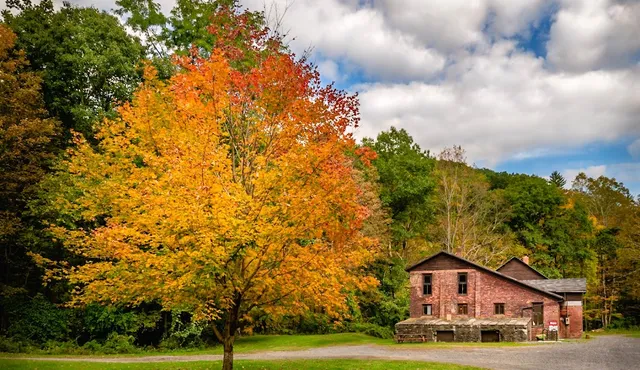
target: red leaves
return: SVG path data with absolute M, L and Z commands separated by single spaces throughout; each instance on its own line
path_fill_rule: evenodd
M 377 159 L 377 154 L 374 150 L 367 146 L 363 146 L 356 149 L 356 154 L 360 159 L 366 166 L 370 166 L 371 165 L 371 161 Z
M 212 24 L 208 27 L 208 31 L 217 38 L 213 49 L 219 49 L 230 61 L 241 61 L 251 57 L 253 53 L 267 50 L 276 51 L 282 48 L 280 40 L 269 36 L 269 29 L 263 26 L 262 21 L 255 13 L 244 12 L 238 13 L 234 7 L 223 5 L 217 9 L 212 16 Z

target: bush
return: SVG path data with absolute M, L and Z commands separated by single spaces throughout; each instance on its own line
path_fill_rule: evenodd
M 390 339 L 394 338 L 394 331 L 389 328 L 370 323 L 352 323 L 349 327 L 351 331 L 366 334 L 375 337 L 386 339 Z
M 202 348 L 205 344 L 202 338 L 203 331 L 206 326 L 206 323 L 198 322 L 191 322 L 184 324 L 175 320 L 172 326 L 172 333 L 160 343 L 160 348 L 167 349 L 190 348 Z
M 0 352 L 13 353 L 18 353 L 32 352 L 36 349 L 30 341 L 20 340 L 9 338 L 0 335 Z
M 32 298 L 24 296 L 7 298 L 3 299 L 11 325 L 8 329 L 7 336 L 18 341 L 30 341 L 40 343 L 44 343 L 50 340 L 66 340 L 69 332 L 67 324 L 70 318 L 70 310 L 60 308 L 50 302 L 42 295 L 39 294 Z
M 135 338 L 130 335 L 123 335 L 115 333 L 111 333 L 108 337 L 103 346 L 102 352 L 106 354 L 118 354 L 135 353 L 140 350 L 134 345 Z
M 620 329 L 639 330 L 640 326 L 636 325 L 637 320 L 636 318 L 632 318 L 624 317 L 625 318 L 620 318 L 612 320 L 611 324 L 609 325 L 607 329 Z
M 49 341 L 43 345 L 43 351 L 48 354 L 54 354 L 58 355 L 62 354 L 67 355 L 82 355 L 91 354 L 92 352 L 88 350 L 83 347 L 78 346 L 78 344 L 72 341 L 61 342 L 55 341 Z
M 145 310 L 139 307 L 135 309 L 126 309 L 111 307 L 106 307 L 96 304 L 91 304 L 79 313 L 81 316 L 81 331 L 85 340 L 97 340 L 102 341 L 107 340 L 110 335 L 115 333 L 127 336 L 130 335 L 136 336 L 139 332 L 155 329 L 161 318 L 159 309 Z

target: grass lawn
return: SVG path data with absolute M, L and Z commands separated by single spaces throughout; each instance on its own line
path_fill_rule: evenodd
M 531 345 L 526 343 L 503 342 L 497 343 L 448 343 L 438 342 L 397 344 L 394 340 L 378 338 L 359 333 L 341 333 L 337 334 L 311 335 L 258 335 L 238 338 L 234 347 L 234 353 L 243 353 L 269 351 L 298 350 L 321 347 L 343 345 L 377 345 L 398 348 L 439 348 L 462 347 L 505 347 Z M 223 354 L 222 347 L 217 346 L 203 349 L 154 350 L 145 350 L 132 354 L 105 355 L 88 353 L 82 354 L 49 353 L 45 351 L 39 351 L 27 354 L 16 354 L 0 353 L 0 358 L 15 357 L 46 356 L 80 357 L 84 356 L 103 357 L 114 357 L 168 355 Z
M 600 335 L 625 335 L 630 337 L 639 338 L 640 338 L 640 329 L 606 329 L 608 330 L 597 331 L 593 331 L 585 332 L 585 335 L 591 335 L 595 336 Z
M 398 344 L 392 339 L 383 339 L 374 337 L 359 333 L 341 333 L 339 334 L 309 335 L 259 335 L 241 338 L 238 339 L 234 348 L 237 353 L 246 352 L 271 351 L 303 349 L 338 345 L 378 345 L 396 348 L 419 347 L 439 348 L 448 347 L 494 347 L 517 346 L 528 345 L 525 343 L 505 342 L 495 343 L 465 343 L 461 342 L 457 343 L 433 342 L 421 343 L 408 343 Z M 222 355 L 222 348 L 213 348 L 218 352 Z M 212 353 L 210 349 L 207 353 Z
M 298 369 L 321 370 L 344 369 L 381 370 L 414 370 L 418 369 L 441 370 L 477 370 L 481 368 L 457 365 L 425 362 L 388 361 L 378 360 L 281 360 L 267 361 L 237 360 L 234 364 L 234 369 L 244 370 L 281 369 Z M 115 363 L 65 362 L 0 359 L 0 369 L 35 369 L 39 370 L 56 369 L 81 370 L 103 369 L 107 370 L 116 369 L 146 370 L 157 369 L 170 369 L 174 370 L 181 369 L 221 369 L 221 362 L 193 362 Z

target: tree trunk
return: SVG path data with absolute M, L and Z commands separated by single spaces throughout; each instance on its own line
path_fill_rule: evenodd
M 239 312 L 242 301 L 242 295 L 236 294 L 233 301 L 233 306 L 229 308 L 225 320 L 224 329 L 220 334 L 214 326 L 214 330 L 220 341 L 222 341 L 224 350 L 222 370 L 233 370 L 233 347 L 235 340 L 237 331 L 239 327 L 239 322 L 240 316 Z
M 225 370 L 232 370 L 233 368 L 233 338 L 225 338 L 224 345 L 223 365 L 222 369 Z

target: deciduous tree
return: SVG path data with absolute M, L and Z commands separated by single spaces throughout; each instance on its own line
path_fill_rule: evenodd
M 591 178 L 580 172 L 573 182 L 573 189 L 581 200 L 585 203 L 597 231 L 594 248 L 598 263 L 596 277 L 590 281 L 591 289 L 589 297 L 590 303 L 595 306 L 593 316 L 600 319 L 602 326 L 606 328 L 617 314 L 616 303 L 624 293 L 628 299 L 635 300 L 639 299 L 637 280 L 640 263 L 640 241 L 638 229 L 638 204 L 624 184 L 614 179 L 603 176 L 596 178 Z
M 93 8 L 82 8 L 73 6 L 66 1 L 59 10 L 55 9 L 51 0 L 44 0 L 35 5 L 29 0 L 8 0 L 8 9 L 2 12 L 3 21 L 18 35 L 17 46 L 24 50 L 30 63 L 30 69 L 41 73 L 43 81 L 43 96 L 46 109 L 61 121 L 67 138 L 70 138 L 70 130 L 81 132 L 88 138 L 93 138 L 94 126 L 103 115 L 109 114 L 117 103 L 128 100 L 141 80 L 139 64 L 144 52 L 138 40 L 127 33 L 116 17 Z
M 518 253 L 518 247 L 514 237 L 505 224 L 511 215 L 511 208 L 505 198 L 502 190 L 489 190 L 489 183 L 481 172 L 467 165 L 464 151 L 459 145 L 444 150 L 439 154 L 435 174 L 437 185 L 435 194 L 436 214 L 436 221 L 431 228 L 431 237 L 446 251 L 485 265 L 495 266 L 502 262 L 510 255 Z
M 282 51 L 277 39 L 268 38 L 262 28 L 236 22 L 218 31 L 214 52 L 207 58 L 192 55 L 178 60 L 181 71 L 165 84 L 154 77 L 154 69 L 147 68 L 147 81 L 136 93 L 132 102 L 119 109 L 119 119 L 105 120 L 99 133 L 99 144 L 96 150 L 79 137 L 56 175 L 47 180 L 54 190 L 44 195 L 42 211 L 58 214 L 50 231 L 64 242 L 65 248 L 87 261 L 75 266 L 61 265 L 63 276 L 76 286 L 73 303 L 98 302 L 107 305 L 135 305 L 148 300 L 160 302 L 165 309 L 189 309 L 197 320 L 209 320 L 224 349 L 224 369 L 232 369 L 234 339 L 252 309 L 259 308 L 272 315 L 300 313 L 312 306 L 334 316 L 346 308 L 345 295 L 351 289 L 365 289 L 375 284 L 375 279 L 363 277 L 360 268 L 373 257 L 375 242 L 359 231 L 370 212 L 362 199 L 352 156 L 356 145 L 348 132 L 358 124 L 357 97 L 320 84 L 319 74 L 304 61 Z M 234 68 L 247 49 L 262 55 L 253 68 Z M 241 48 L 228 41 L 240 32 L 248 35 Z
M 380 196 L 382 203 L 388 210 L 392 220 L 391 227 L 392 248 L 389 252 L 389 257 L 400 257 L 405 260 L 417 258 L 409 248 L 409 244 L 412 239 L 425 236 L 426 226 L 432 218 L 431 209 L 431 197 L 434 187 L 432 175 L 434 160 L 414 142 L 412 137 L 405 130 L 392 127 L 389 131 L 380 133 L 375 140 L 366 138 L 363 142 L 364 146 L 371 148 L 377 153 L 377 158 L 372 161 L 378 171 L 380 184 Z
M 24 233 L 26 226 L 23 221 L 26 201 L 31 197 L 33 187 L 43 176 L 56 152 L 50 147 L 57 130 L 57 122 L 48 117 L 43 105 L 40 87 L 41 80 L 38 74 L 30 71 L 23 51 L 15 47 L 17 36 L 5 26 L 0 23 L 0 247 L 2 251 L 0 255 L 0 294 L 9 296 L 13 290 L 26 288 L 33 265 L 26 256 Z

